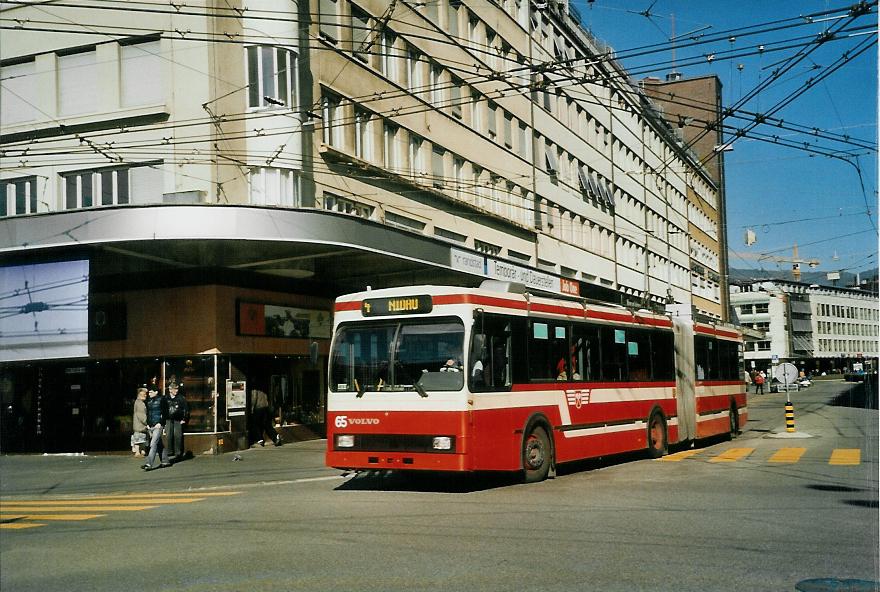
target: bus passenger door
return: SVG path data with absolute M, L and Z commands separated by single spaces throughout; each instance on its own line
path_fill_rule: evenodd
M 693 440 L 696 436 L 696 409 L 694 353 L 694 332 L 692 319 L 688 317 L 673 317 L 675 363 L 676 373 L 676 394 L 679 436 L 678 441 Z

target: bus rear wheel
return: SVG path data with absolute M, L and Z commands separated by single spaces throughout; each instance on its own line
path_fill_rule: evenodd
M 662 414 L 656 411 L 651 414 L 648 424 L 648 453 L 650 458 L 659 458 L 666 454 L 668 448 L 666 424 Z
M 523 442 L 522 457 L 522 461 L 524 472 L 524 480 L 527 484 L 545 480 L 549 472 L 551 461 L 551 449 L 549 437 L 546 430 L 543 427 L 535 426 L 531 430 Z

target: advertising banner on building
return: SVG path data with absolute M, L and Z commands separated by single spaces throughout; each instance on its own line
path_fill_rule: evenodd
M 238 301 L 238 334 L 245 336 L 284 337 L 285 338 L 330 338 L 332 333 L 332 315 L 327 311 L 301 308 L 290 306 L 254 302 Z
M 487 278 L 501 281 L 521 283 L 528 288 L 552 293 L 570 295 L 579 295 L 579 283 L 575 280 L 564 278 L 479 254 L 452 248 L 450 252 L 450 267 L 456 270 L 483 276 Z

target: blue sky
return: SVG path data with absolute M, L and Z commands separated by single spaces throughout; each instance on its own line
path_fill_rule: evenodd
M 877 152 L 768 126 L 759 126 L 753 131 L 826 149 L 858 151 L 864 191 L 855 165 L 825 156 L 810 156 L 807 152 L 745 137 L 737 140 L 732 151 L 725 153 L 730 266 L 788 272 L 791 263 L 776 261 L 772 257 L 792 257 L 791 245 L 798 244 L 801 259 L 819 259 L 818 271 L 877 269 Z M 722 80 L 724 105 L 729 107 L 771 76 L 773 70 L 801 49 L 802 44 L 831 27 L 840 27 L 851 3 L 820 0 L 779 1 L 595 0 L 571 0 L 582 15 L 583 26 L 614 48 L 622 64 L 638 78 L 650 75 L 662 77 L 672 69 L 669 37 L 682 35 L 675 53 L 677 68 L 685 76 L 716 75 Z M 855 35 L 825 43 L 741 108 L 754 113 L 765 112 L 832 66 L 848 50 L 853 54 L 858 43 L 875 43 L 808 90 L 774 115 L 787 123 L 816 128 L 877 146 L 877 10 L 847 26 Z M 744 27 L 779 28 L 777 21 L 829 11 L 828 16 L 786 22 L 799 26 L 746 36 Z M 627 58 L 627 51 L 649 45 L 666 43 L 649 56 Z M 701 34 L 700 41 L 716 36 L 717 41 L 688 48 L 682 46 Z M 746 247 L 743 237 L 747 228 L 754 229 L 758 243 Z M 731 50 L 745 54 L 730 61 L 718 58 Z M 686 65 L 687 58 L 695 58 L 698 64 Z M 728 120 L 740 127 L 747 122 Z M 772 51 L 787 44 L 794 47 Z M 705 57 L 715 53 L 712 62 Z

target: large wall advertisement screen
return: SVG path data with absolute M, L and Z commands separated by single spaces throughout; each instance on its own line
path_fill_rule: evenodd
M 87 260 L 70 261 L 0 267 L 0 362 L 56 358 L 86 357 L 88 353 L 89 264 Z

